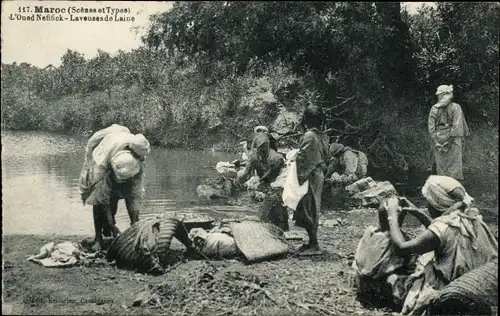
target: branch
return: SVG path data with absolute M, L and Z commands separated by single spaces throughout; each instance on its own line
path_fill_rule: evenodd
M 347 98 L 339 104 L 334 106 L 330 108 L 325 110 L 326 111 L 331 111 L 340 107 L 346 104 L 358 96 L 359 95 L 355 95 Z
M 300 136 L 303 134 L 301 133 L 297 133 L 293 134 L 286 134 L 282 136 L 281 136 L 276 140 L 286 139 L 284 138 L 289 138 L 293 137 Z
M 358 126 L 353 125 L 349 123 L 345 120 L 340 118 L 330 118 L 326 121 L 332 122 L 336 121 L 340 121 L 344 123 L 344 124 L 347 129 L 351 129 L 356 130 L 356 132 L 366 129 L 366 125 L 373 123 L 373 121 L 368 121 Z

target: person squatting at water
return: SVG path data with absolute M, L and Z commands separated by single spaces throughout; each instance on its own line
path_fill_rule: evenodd
M 414 315 L 424 314 L 436 292 L 452 281 L 498 257 L 498 243 L 490 228 L 484 223 L 478 210 L 472 207 L 473 200 L 458 181 L 450 177 L 433 175 L 429 177 L 422 189 L 422 193 L 429 205 L 427 211 L 413 207 L 402 207 L 403 202 L 408 200 L 395 197 L 390 198 L 384 202 L 379 210 L 380 228 L 374 231 L 368 228 L 356 251 L 354 266 L 358 277 L 358 290 L 364 299 L 387 302 L 403 314 Z M 412 214 L 425 226 L 425 230 L 415 238 L 406 241 L 400 228 L 406 212 Z
M 325 120 L 325 116 L 321 108 L 317 106 L 307 106 L 303 114 L 302 125 L 306 130 L 301 142 L 296 158 L 296 163 L 298 184 L 301 185 L 308 181 L 308 190 L 304 197 L 300 200 L 294 213 L 294 219 L 297 226 L 305 228 L 309 236 L 309 243 L 300 247 L 298 251 L 304 255 L 311 254 L 315 254 L 320 252 L 317 235 L 321 205 L 321 200 L 326 168 L 326 163 L 328 160 L 328 151 L 329 139 L 327 135 L 320 130 Z
M 266 132 L 258 132 L 254 137 L 252 144 L 252 150 L 248 161 L 243 173 L 236 179 L 236 183 L 244 183 L 256 170 L 261 182 L 269 184 L 276 180 L 285 164 L 284 157 L 270 146 L 270 139 Z
M 277 146 L 276 142 L 271 148 L 271 137 L 267 132 L 267 128 L 258 125 L 255 129 L 255 135 L 252 142 L 252 150 L 246 166 L 243 172 L 235 181 L 240 184 L 246 181 L 255 171 L 260 181 L 259 187 L 266 195 L 261 209 L 260 216 L 261 220 L 271 222 L 286 232 L 288 229 L 288 212 L 281 202 L 282 188 L 278 187 L 271 187 L 271 183 L 275 182 L 285 166 L 285 160 L 283 156 L 276 151 Z
M 466 122 L 465 117 L 459 104 L 452 102 L 453 96 L 453 86 L 442 85 L 437 88 L 436 95 L 439 101 L 431 107 L 428 119 L 428 130 L 432 145 L 436 171 L 437 175 L 449 176 L 459 181 L 463 180 L 462 153 L 464 142 L 464 137 L 470 135 L 468 126 Z
M 329 148 L 330 156 L 331 157 L 328 163 L 328 170 L 326 176 L 328 182 L 348 185 L 356 181 L 365 177 L 367 173 L 368 161 L 366 154 L 362 152 L 343 145 L 339 143 L 332 143 Z
M 116 225 L 115 217 L 119 200 L 124 198 L 131 225 L 139 220 L 139 215 L 141 211 L 145 192 L 144 183 L 144 161 L 150 150 L 150 144 L 142 134 L 133 135 L 125 126 L 113 125 L 94 134 L 87 143 L 85 159 L 80 178 L 80 191 L 83 204 L 93 205 L 93 214 L 95 234 L 95 243 L 94 248 L 98 251 L 103 248 L 103 235 L 107 237 L 112 234 L 114 238 L 120 233 Z

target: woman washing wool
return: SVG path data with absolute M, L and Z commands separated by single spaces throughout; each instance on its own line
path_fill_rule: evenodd
M 252 149 L 249 160 L 244 170 L 242 175 L 237 178 L 236 182 L 241 183 L 245 182 L 249 176 L 250 176 L 256 171 L 260 181 L 259 188 L 266 192 L 260 215 L 260 219 L 264 221 L 271 222 L 285 231 L 289 230 L 288 223 L 288 214 L 286 209 L 281 202 L 282 188 L 272 188 L 271 183 L 275 182 L 285 165 L 284 157 L 271 147 L 271 142 L 266 130 L 259 130 L 255 128 L 256 133 L 252 142 Z
M 415 238 L 406 241 L 401 231 L 402 211 L 406 209 L 399 206 L 401 199 L 394 197 L 387 200 L 381 209 L 383 215 L 387 215 L 385 225 L 389 227 L 387 248 L 375 250 L 371 252 L 367 250 L 374 241 L 369 239 L 382 232 L 369 234 L 365 233 L 356 253 L 354 265 L 357 271 L 359 283 L 358 290 L 367 296 L 371 296 L 385 289 L 387 297 L 403 314 L 414 315 L 421 315 L 425 312 L 435 293 L 446 285 L 469 271 L 473 270 L 498 257 L 498 243 L 488 226 L 483 221 L 477 209 L 471 207 L 473 200 L 459 182 L 448 176 L 430 176 L 422 189 L 422 194 L 429 203 L 428 215 L 423 210 L 412 208 L 406 210 L 418 218 L 427 229 Z M 415 268 L 405 270 L 403 258 L 407 258 L 412 255 L 418 255 Z M 382 258 L 378 262 L 375 258 Z M 379 255 L 384 250 L 384 255 Z M 376 245 L 371 249 L 377 249 Z
M 119 200 L 124 199 L 131 223 L 133 224 L 138 221 L 144 197 L 144 161 L 150 150 L 150 145 L 146 138 L 141 134 L 134 135 L 125 127 L 116 124 L 97 132 L 90 138 L 87 144 L 85 160 L 80 177 L 80 190 L 82 201 L 86 204 L 92 205 L 95 231 L 95 247 L 97 251 L 103 248 L 103 235 L 116 237 L 119 231 L 115 224 L 115 217 Z
M 271 147 L 270 137 L 264 132 L 257 132 L 252 142 L 252 150 L 247 164 L 242 175 L 237 178 L 237 183 L 242 183 L 246 181 L 248 177 L 252 175 L 256 171 L 261 181 L 268 184 L 274 182 L 279 175 L 284 165 L 284 157 Z
M 308 191 L 304 197 L 300 200 L 294 213 L 294 218 L 296 225 L 306 229 L 309 237 L 309 243 L 300 247 L 298 250 L 302 255 L 311 255 L 319 253 L 320 251 L 317 235 L 319 217 L 321 206 L 321 198 L 325 176 L 326 162 L 328 161 L 329 139 L 327 135 L 321 131 L 325 116 L 321 108 L 316 106 L 308 106 L 305 110 L 303 115 L 302 124 L 306 130 L 296 157 L 296 163 L 298 184 L 302 185 L 308 180 Z

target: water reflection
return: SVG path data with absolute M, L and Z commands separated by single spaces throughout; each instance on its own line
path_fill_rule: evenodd
M 40 234 L 52 233 L 61 234 L 92 234 L 92 226 L 91 206 L 83 206 L 78 193 L 78 178 L 83 160 L 84 146 L 87 139 L 37 132 L 20 132 L 2 131 L 2 150 L 3 228 L 6 234 L 17 233 Z M 168 211 L 176 211 L 183 206 L 199 203 L 196 193 L 196 187 L 204 178 L 216 175 L 212 166 L 219 160 L 232 160 L 234 156 L 223 153 L 218 153 L 152 148 L 146 167 L 147 206 L 143 215 Z M 121 229 L 126 229 L 130 223 L 122 200 L 120 202 L 117 217 L 117 226 Z

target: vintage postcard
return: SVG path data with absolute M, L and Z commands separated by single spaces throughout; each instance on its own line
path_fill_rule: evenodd
M 10 1 L 1 2 L 2 313 L 8 315 L 68 314 L 137 315 L 406 315 L 472 314 L 491 315 L 497 313 L 498 238 L 499 6 L 498 2 L 325 2 L 295 1 Z

